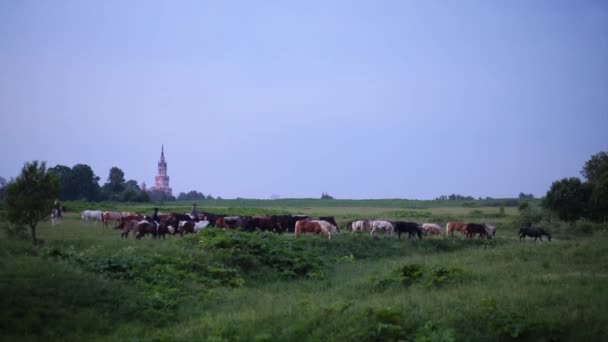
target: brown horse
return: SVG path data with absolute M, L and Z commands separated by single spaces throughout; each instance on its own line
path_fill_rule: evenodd
M 464 235 L 465 233 L 464 228 L 465 230 L 466 224 L 463 222 L 448 222 L 446 225 L 446 236 L 453 236 L 454 232 L 454 231 L 458 231 L 462 234 Z
M 328 240 L 331 239 L 331 234 L 328 229 L 316 221 L 302 220 L 298 220 L 295 225 L 295 237 L 297 237 L 301 234 L 305 233 L 309 233 L 326 236 Z
M 136 214 L 130 215 L 122 215 L 122 219 L 119 225 L 114 228 L 117 229 L 125 229 L 127 224 L 131 221 L 134 220 L 138 221 L 138 222 L 143 220 L 144 218 L 144 216 L 134 213 Z
M 154 239 L 162 237 L 165 239 L 165 235 L 170 233 L 169 228 L 169 224 L 166 222 L 161 222 L 157 228 L 155 223 L 153 223 L 146 221 L 141 221 L 136 227 L 134 232 L 136 233 L 136 239 L 140 239 L 146 235 L 151 234 Z
M 217 216 L 215 220 L 215 227 L 220 228 L 227 228 L 227 227 L 224 222 L 224 217 L 220 216 Z
M 115 223 L 117 225 L 113 228 L 115 229 L 119 228 L 121 224 L 123 218 L 121 213 L 117 212 L 108 211 L 104 211 L 102 214 L 102 221 L 105 228 L 108 228 L 108 225 L 110 221 L 114 221 L 114 225 Z
M 477 234 L 479 234 L 480 238 L 492 239 L 492 236 L 488 234 L 488 231 L 486 225 L 470 223 L 466 225 L 464 231 L 466 240 L 467 239 L 471 239 Z
M 128 221 L 123 221 L 122 225 L 123 227 L 121 233 L 121 238 L 128 238 L 129 233 L 132 231 L 135 236 L 137 227 L 141 221 L 142 220 L 132 219 Z

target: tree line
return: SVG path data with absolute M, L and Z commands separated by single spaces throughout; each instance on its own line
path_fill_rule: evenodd
M 106 182 L 101 186 L 99 185 L 100 177 L 96 176 L 91 167 L 85 164 L 76 164 L 71 168 L 64 165 L 57 165 L 48 169 L 48 173 L 56 177 L 59 183 L 59 198 L 63 200 L 109 201 L 126 202 L 146 202 L 150 201 L 149 195 L 143 191 L 135 180 L 125 180 L 124 172 L 119 167 L 112 167 L 109 172 Z
M 560 219 L 565 221 L 572 222 L 581 219 L 585 219 L 596 222 L 608 222 L 608 153 L 604 152 L 599 152 L 586 161 L 581 171 L 581 175 L 586 179 L 582 180 L 577 177 L 564 178 L 560 180 L 553 182 L 542 203 L 543 207 L 557 214 Z

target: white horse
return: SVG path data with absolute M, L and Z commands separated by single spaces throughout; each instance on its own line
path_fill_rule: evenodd
M 83 222 L 87 223 L 90 221 L 88 220 L 92 220 L 96 223 L 95 224 L 98 222 L 103 222 L 103 215 L 102 211 L 96 210 L 86 210 L 82 212 L 81 218 Z
M 422 230 L 426 235 L 430 234 L 435 235 L 441 235 L 441 226 L 437 224 L 431 223 L 423 223 L 421 226 Z
M 495 226 L 487 224 L 484 224 L 485 229 L 486 233 L 490 238 L 494 236 L 496 232 L 496 230 Z
M 391 237 L 394 233 L 394 228 L 392 224 L 390 222 L 382 220 L 375 220 L 371 222 L 371 229 L 370 236 L 373 236 L 376 231 L 381 230 L 390 235 Z
M 351 228 L 352 232 L 360 231 L 365 232 L 366 232 L 370 231 L 371 227 L 371 222 L 368 220 L 359 220 L 351 223 Z
M 338 232 L 337 227 L 330 223 L 326 221 L 322 220 L 312 220 L 312 222 L 318 222 L 322 227 L 326 229 L 332 234 L 337 234 Z
M 196 222 L 194 226 L 194 231 L 197 233 L 201 232 L 199 231 L 205 228 L 209 225 L 209 221 L 205 220 L 201 220 L 201 221 Z

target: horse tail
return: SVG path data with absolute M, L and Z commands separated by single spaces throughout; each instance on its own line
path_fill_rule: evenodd
M 446 225 L 446 238 L 449 234 L 449 231 L 450 223 L 449 221 Z

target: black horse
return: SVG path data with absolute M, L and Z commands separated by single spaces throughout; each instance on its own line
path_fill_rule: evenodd
M 543 229 L 542 228 L 534 227 L 521 227 L 519 231 L 519 236 L 520 240 L 525 239 L 526 236 L 534 237 L 536 241 L 539 237 L 542 242 L 542 237 L 543 235 L 547 236 L 548 240 L 551 241 L 551 235 Z
M 418 239 L 422 239 L 422 231 L 421 226 L 414 222 L 410 222 L 396 221 L 397 222 L 392 222 L 394 229 L 398 234 L 400 240 L 400 236 L 403 232 L 403 234 L 408 233 L 408 238 L 415 236 L 419 237 L 418 238 Z

